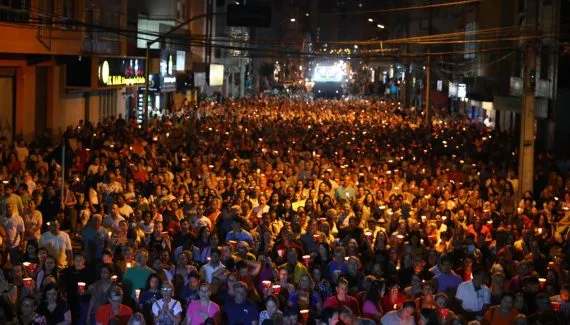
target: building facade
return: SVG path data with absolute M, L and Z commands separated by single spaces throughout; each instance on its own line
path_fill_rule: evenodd
M 62 133 L 68 126 L 77 124 L 78 120 L 100 121 L 106 117 L 122 113 L 121 94 L 119 90 L 87 88 L 80 90 L 66 88 L 66 63 L 94 54 L 113 56 L 125 55 L 126 49 L 125 38 L 116 33 L 95 32 L 95 25 L 103 24 L 112 28 L 124 28 L 126 24 L 126 0 L 108 1 L 104 0 L 84 1 L 61 0 L 47 1 L 33 0 L 31 1 L 10 1 L 5 5 L 0 7 L 0 19 L 2 23 L 0 35 L 0 87 L 2 94 L 0 101 L 0 135 L 12 140 L 17 137 L 30 141 L 36 136 L 46 133 L 55 136 Z

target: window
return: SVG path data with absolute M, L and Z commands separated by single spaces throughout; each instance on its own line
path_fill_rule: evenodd
M 540 54 L 540 73 L 539 78 L 542 79 L 549 79 L 550 61 L 550 50 L 548 46 L 542 45 L 542 50 Z
M 186 10 L 187 10 L 186 4 L 186 0 L 178 0 L 177 3 L 177 19 L 182 20 L 186 20 L 187 14 Z
M 72 20 L 74 16 L 73 13 L 74 8 L 73 5 L 73 0 L 63 0 L 62 13 L 64 20 L 61 26 L 62 29 L 72 29 L 74 26 Z
M 0 0 L 0 20 L 5 21 L 24 22 L 29 21 L 30 0 Z
M 44 25 L 48 24 L 53 21 L 54 13 L 54 0 L 39 0 L 39 10 L 38 17 L 39 23 L 40 25 Z

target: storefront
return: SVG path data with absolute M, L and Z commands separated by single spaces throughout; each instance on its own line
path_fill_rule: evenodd
M 127 118 L 142 118 L 142 114 L 138 108 L 138 87 L 146 84 L 146 59 L 138 57 L 107 57 L 93 56 L 91 57 L 84 57 L 79 60 L 68 62 L 66 74 L 66 89 L 70 92 L 79 92 L 85 96 L 86 109 L 85 118 L 91 117 L 95 121 L 99 121 L 107 117 L 121 115 Z M 89 100 L 89 98 L 96 98 L 96 102 Z
M 115 57 L 99 57 L 97 67 L 97 78 L 98 88 L 102 89 L 107 88 L 121 88 L 121 92 L 123 97 L 124 115 L 127 119 L 134 118 L 141 122 L 142 115 L 138 108 L 137 86 L 144 85 L 146 81 L 145 72 L 146 63 L 145 59 L 134 57 L 117 58 Z
M 174 95 L 176 91 L 177 82 L 176 76 L 172 75 L 151 74 L 149 77 L 149 97 L 148 101 L 149 111 L 149 115 L 155 117 L 161 117 L 164 113 L 173 109 L 175 105 L 174 100 Z M 139 88 L 139 96 L 140 98 L 142 93 L 142 99 L 144 103 L 144 88 Z

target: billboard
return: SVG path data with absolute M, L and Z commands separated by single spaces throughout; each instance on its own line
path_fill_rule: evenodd
M 313 82 L 342 82 L 345 76 L 345 72 L 343 68 L 343 64 L 338 63 L 333 65 L 320 65 L 316 66 L 313 76 Z
M 129 57 L 125 58 L 107 57 L 99 58 L 97 72 L 99 87 L 114 87 L 142 85 L 146 84 L 145 71 L 145 59 L 143 58 Z
M 224 77 L 224 65 L 212 64 L 210 65 L 209 78 L 209 86 L 221 86 L 223 85 Z

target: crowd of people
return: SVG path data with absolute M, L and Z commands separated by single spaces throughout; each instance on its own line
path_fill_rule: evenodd
M 422 112 L 379 100 L 317 101 L 254 98 L 216 103 L 201 103 L 199 109 L 154 119 L 143 125 L 119 116 L 95 125 L 83 122 L 67 129 L 59 146 L 44 138 L 30 144 L 0 140 L 0 324 L 153 324 L 160 325 L 183 324 L 332 324 L 454 324 L 565 324 L 570 312 L 570 256 L 567 238 L 570 228 L 570 178 L 558 169 L 553 154 L 537 154 L 534 192 L 518 193 L 516 140 L 462 116 L 436 112 L 428 126 Z

